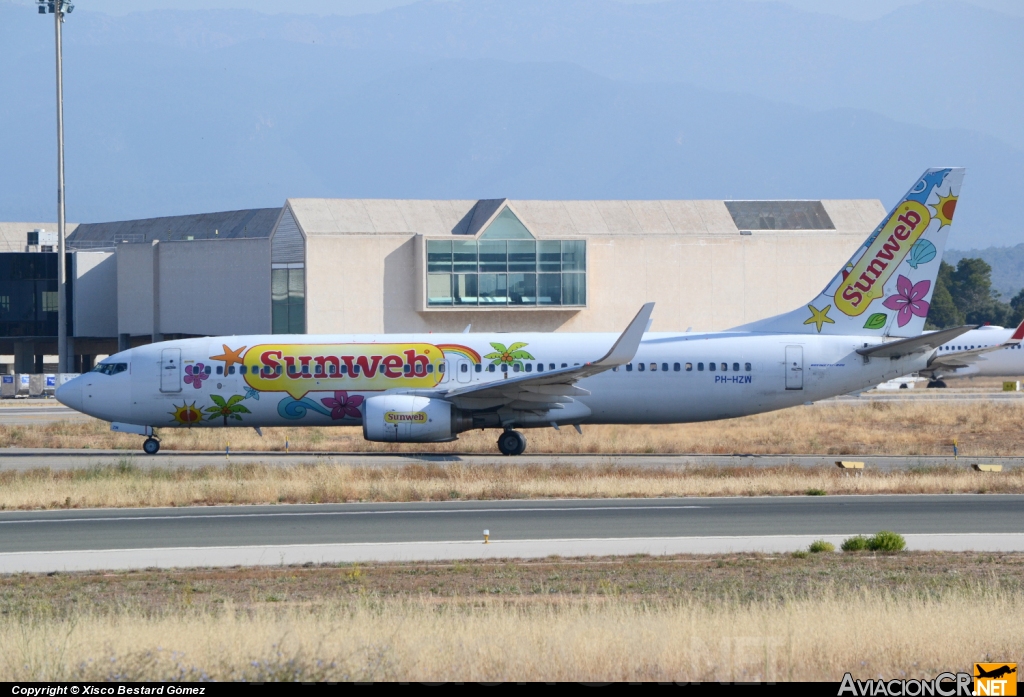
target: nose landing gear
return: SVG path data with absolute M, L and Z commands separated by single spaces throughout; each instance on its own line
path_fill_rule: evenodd
M 151 455 L 155 455 L 159 451 L 160 443 L 157 438 L 150 436 L 143 442 L 143 449 L 146 454 Z
M 526 438 L 521 433 L 510 429 L 503 432 L 499 437 L 497 443 L 498 448 L 501 453 L 508 456 L 522 454 L 525 450 L 527 446 Z

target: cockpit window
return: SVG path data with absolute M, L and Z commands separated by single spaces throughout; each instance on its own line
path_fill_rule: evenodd
M 128 367 L 126 363 L 100 363 L 93 368 L 91 372 L 96 372 L 111 375 L 126 371 Z

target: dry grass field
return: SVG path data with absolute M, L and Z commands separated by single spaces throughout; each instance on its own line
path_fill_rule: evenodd
M 572 428 L 527 430 L 529 453 L 606 453 L 809 454 L 854 455 L 858 454 L 951 455 L 953 439 L 958 440 L 961 453 L 968 456 L 1017 455 L 1024 451 L 1024 401 L 901 401 L 875 400 L 864 402 L 828 402 L 742 418 L 703 423 L 655 426 L 585 426 L 581 437 Z M 456 442 L 437 444 L 383 444 L 363 441 L 361 429 L 348 427 L 265 428 L 262 439 L 250 428 L 169 430 L 160 431 L 163 449 L 218 451 L 230 444 L 232 451 L 283 451 L 287 445 L 293 451 L 328 452 L 428 452 L 495 453 L 496 431 L 466 432 Z M 0 447 L 87 448 L 141 450 L 141 437 L 110 432 L 107 423 L 93 420 L 34 426 L 0 425 Z
M 885 556 L 854 554 L 783 555 L 562 560 L 360 566 L 0 576 L 0 680 L 148 680 L 167 679 L 489 681 L 516 680 L 837 681 L 846 670 L 861 678 L 931 677 L 945 670 L 968 670 L 975 660 L 1024 662 L 1024 556 L 922 553 Z
M 633 497 L 915 493 L 1024 493 L 1024 467 L 997 474 L 979 473 L 965 467 L 886 472 L 869 471 L 853 476 L 834 468 L 769 467 L 639 467 L 612 465 L 517 465 L 506 460 L 494 465 L 451 463 L 410 464 L 396 468 L 332 463 L 329 459 L 285 468 L 253 464 L 188 469 L 139 468 L 127 457 L 121 463 L 83 469 L 62 470 L 0 471 L 0 510 L 51 508 L 129 507 L 234 504 L 435 501 L 462 499 L 600 498 Z

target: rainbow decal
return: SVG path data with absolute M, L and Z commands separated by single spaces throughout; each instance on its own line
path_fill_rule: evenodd
M 449 354 L 457 354 L 467 359 L 474 364 L 480 364 L 482 361 L 480 354 L 471 348 L 462 345 L 448 344 L 438 344 L 437 348 L 441 350 L 446 356 Z

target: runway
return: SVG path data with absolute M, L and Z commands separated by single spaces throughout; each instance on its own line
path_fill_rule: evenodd
M 838 542 L 846 536 L 892 530 L 905 535 L 911 548 L 1024 551 L 1024 495 L 950 495 L 918 496 L 767 497 L 463 502 L 77 510 L 0 513 L 0 572 L 143 567 L 466 558 L 567 556 L 616 554 L 793 550 L 821 537 Z M 483 530 L 489 530 L 491 543 L 483 545 Z
M 969 467 L 974 463 L 1002 464 L 1005 470 L 1024 466 L 1024 457 L 966 457 L 955 459 L 951 456 L 773 455 L 639 454 L 527 454 L 510 458 L 497 454 L 375 453 L 283 452 L 277 451 L 255 452 L 204 452 L 163 450 L 155 456 L 147 456 L 139 450 L 38 449 L 0 448 L 0 471 L 25 471 L 38 468 L 65 469 L 127 464 L 142 468 L 194 468 L 223 466 L 227 464 L 259 464 L 276 467 L 286 467 L 304 464 L 329 463 L 341 465 L 379 467 L 400 467 L 416 464 L 456 462 L 471 465 L 532 465 L 613 466 L 645 468 L 702 467 L 834 467 L 838 459 L 864 462 L 867 468 L 888 471 L 942 467 Z

